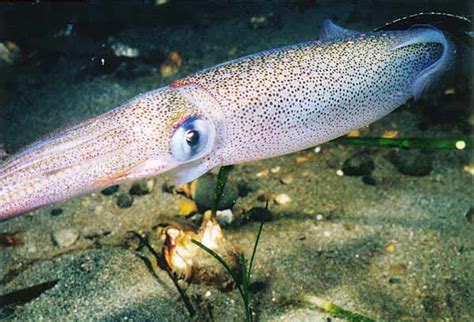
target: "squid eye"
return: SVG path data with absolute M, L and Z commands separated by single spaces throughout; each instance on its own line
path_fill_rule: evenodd
M 196 116 L 192 116 L 187 119 L 177 127 L 171 138 L 171 145 L 170 147 L 172 156 L 179 161 L 190 161 L 200 157 L 210 150 L 214 141 L 215 133 L 214 125 L 210 122 L 202 119 Z

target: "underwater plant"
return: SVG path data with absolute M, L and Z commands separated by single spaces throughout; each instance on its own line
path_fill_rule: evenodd
M 236 271 L 221 255 L 197 240 L 193 239 L 192 242 L 201 248 L 221 264 L 234 282 L 241 296 L 244 305 L 246 321 L 253 321 L 253 313 L 250 302 L 250 292 L 249 288 L 251 281 L 254 261 L 261 234 L 263 229 L 264 221 L 262 221 L 259 227 L 250 259 L 247 265 L 247 261 L 244 254 L 242 252 L 239 259 L 240 265 L 239 267 L 240 271 Z M 233 167 L 228 166 L 220 168 L 218 175 L 218 179 L 216 183 L 215 194 L 215 200 L 214 207 L 212 211 L 212 215 L 215 216 L 219 202 L 223 194 L 225 185 L 229 174 Z M 266 206 L 268 208 L 268 201 Z
M 300 296 L 299 301 L 303 304 L 308 306 L 315 307 L 321 310 L 326 313 L 333 318 L 337 318 L 352 322 L 374 322 L 374 320 L 370 318 L 360 314 L 352 312 L 348 310 L 344 309 L 330 301 L 315 296 L 309 295 L 304 294 Z
M 334 140 L 331 142 L 352 145 L 385 147 L 391 148 L 414 149 L 434 150 L 455 149 L 462 150 L 473 149 L 472 139 L 468 138 L 441 139 L 437 138 L 391 138 L 353 137 L 349 137 L 345 136 Z
M 221 264 L 234 282 L 238 290 L 243 302 L 245 313 L 246 321 L 253 321 L 253 313 L 250 301 L 250 288 L 253 269 L 253 265 L 258 245 L 263 228 L 264 222 L 262 221 L 259 227 L 250 260 L 248 264 L 244 254 L 241 252 L 240 259 L 240 271 L 231 268 L 231 266 L 218 254 L 197 240 L 192 240 L 192 242 L 200 247 Z

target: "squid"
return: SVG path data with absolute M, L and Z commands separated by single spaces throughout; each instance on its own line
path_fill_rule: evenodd
M 180 184 L 194 180 L 212 168 L 281 156 L 326 142 L 378 120 L 412 98 L 418 98 L 429 84 L 452 66 L 456 49 L 443 31 L 426 24 L 395 30 L 391 26 L 370 32 L 358 32 L 345 29 L 328 20 L 323 23 L 319 39 L 253 54 L 207 69 L 173 82 L 165 87 L 142 94 L 108 112 L 68 128 L 52 133 L 16 154 L 0 165 L 0 220 L 5 220 L 40 207 L 117 184 L 167 172 Z

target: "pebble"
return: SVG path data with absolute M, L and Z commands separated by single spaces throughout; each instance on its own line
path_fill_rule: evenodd
M 394 252 L 396 247 L 394 243 L 389 243 L 384 246 L 384 250 L 389 253 L 393 253 Z
M 382 138 L 397 138 L 399 136 L 399 132 L 395 130 L 385 130 L 382 135 Z
M 286 194 L 278 194 L 275 198 L 274 200 L 276 204 L 281 205 L 286 205 L 290 203 L 291 202 L 291 198 Z
M 247 214 L 248 218 L 253 221 L 263 222 L 267 222 L 272 220 L 273 219 L 273 215 L 271 211 L 266 208 L 262 207 L 254 207 L 248 211 Z
M 59 247 L 67 247 L 71 246 L 75 243 L 79 236 L 79 234 L 76 230 L 70 229 L 61 229 L 63 230 L 59 230 L 52 233 L 52 238 L 54 243 Z
M 280 182 L 283 184 L 290 185 L 294 180 L 293 176 L 288 174 L 288 175 L 283 176 L 280 178 Z
M 358 130 L 353 130 L 347 133 L 346 136 L 350 138 L 353 137 L 360 137 L 361 133 L 361 131 L 357 129 Z
M 129 194 L 133 196 L 141 196 L 146 195 L 150 193 L 149 187 L 147 183 L 148 182 L 135 182 L 131 187 L 129 191 Z
M 51 213 L 52 216 L 57 216 L 63 213 L 63 210 L 60 208 L 53 208 L 50 213 Z
M 271 173 L 275 174 L 279 172 L 281 168 L 280 166 L 276 166 L 278 167 L 271 168 L 270 171 Z
M 114 185 L 109 187 L 108 187 L 102 190 L 101 193 L 106 196 L 109 196 L 115 194 L 119 189 L 119 185 Z
M 240 197 L 245 197 L 249 195 L 252 192 L 256 190 L 252 183 L 242 180 L 241 180 L 237 183 L 238 195 Z
M 258 201 L 263 202 L 268 202 L 274 199 L 274 195 L 270 193 L 264 193 L 260 195 L 257 198 Z
M 249 291 L 252 293 L 256 293 L 261 292 L 267 289 L 269 285 L 267 283 L 259 281 L 255 281 L 249 285 Z
M 189 217 L 188 216 L 188 220 L 192 221 L 194 224 L 199 225 L 202 223 L 204 216 L 201 214 L 197 213 L 193 215 Z
M 268 14 L 260 16 L 255 16 L 251 17 L 249 25 L 253 30 L 271 28 L 277 27 L 281 26 L 281 22 L 279 16 L 276 15 L 272 12 L 268 13 Z
M 119 42 L 115 42 L 111 44 L 111 48 L 116 57 L 121 57 L 134 58 L 138 57 L 140 54 L 140 50 Z
M 179 68 L 175 65 L 169 63 L 165 63 L 161 65 L 160 69 L 160 73 L 163 78 L 168 78 L 172 76 L 173 76 L 179 72 Z
M 474 175 L 474 165 L 472 164 L 467 164 L 469 165 L 464 165 L 463 170 L 468 173 L 472 175 Z
M 204 211 L 213 208 L 215 200 L 215 196 L 216 176 L 210 174 L 206 174 L 193 183 L 195 186 L 192 193 L 194 201 L 195 201 L 200 211 Z M 218 206 L 218 210 L 232 209 L 235 203 L 239 196 L 239 189 L 237 184 L 228 181 L 226 184 Z
M 221 226 L 227 226 L 231 224 L 234 220 L 234 215 L 231 209 L 226 209 L 224 210 L 220 210 L 216 211 L 216 218 L 218 222 Z
M 342 170 L 344 175 L 351 176 L 356 176 L 369 175 L 375 169 L 375 165 L 369 154 L 366 152 L 360 152 L 355 154 L 350 157 L 343 163 Z
M 309 160 L 309 157 L 305 156 L 299 156 L 295 158 L 295 163 L 298 165 L 303 163 Z
M 178 73 L 180 69 L 182 63 L 182 59 L 178 52 L 174 51 L 168 55 L 168 59 L 161 65 L 160 70 L 161 75 L 163 78 L 167 78 L 172 76 Z
M 375 186 L 376 184 L 376 182 L 374 178 L 370 176 L 363 176 L 362 178 L 362 182 L 367 185 Z
M 21 52 L 20 48 L 14 43 L 10 41 L 6 41 L 4 42 L 0 42 L 0 66 L 13 64 L 19 61 L 20 60 Z
M 389 284 L 397 284 L 401 283 L 401 279 L 397 278 L 389 278 L 388 280 Z
M 132 206 L 134 199 L 133 197 L 127 194 L 122 194 L 117 198 L 117 202 L 116 203 L 119 208 L 129 208 Z
M 198 210 L 196 203 L 192 200 L 185 198 L 186 199 L 181 199 L 176 202 L 177 205 L 179 210 L 177 215 L 184 216 L 188 216 L 196 213 Z
M 399 150 L 401 151 L 389 153 L 386 158 L 396 167 L 399 172 L 405 175 L 416 176 L 425 176 L 430 174 L 432 170 L 432 166 L 433 158 L 431 154 L 416 150 Z

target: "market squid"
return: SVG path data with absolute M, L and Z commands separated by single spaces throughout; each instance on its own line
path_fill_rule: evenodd
M 321 29 L 320 39 L 254 54 L 221 64 L 173 82 L 168 86 L 139 95 L 109 112 L 47 136 L 14 155 L 0 166 L 0 221 L 45 205 L 120 183 L 169 172 L 179 185 L 195 179 L 215 167 L 264 159 L 287 154 L 326 142 L 378 120 L 412 98 L 418 98 L 429 85 L 453 65 L 456 48 L 443 31 L 431 26 L 421 25 L 402 30 L 382 30 L 370 32 L 357 32 L 342 28 L 326 20 Z

